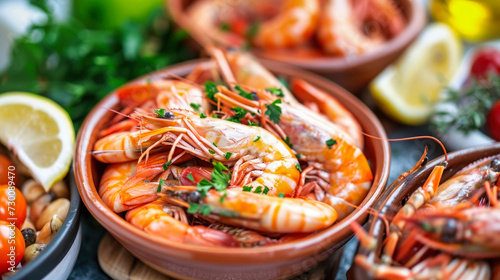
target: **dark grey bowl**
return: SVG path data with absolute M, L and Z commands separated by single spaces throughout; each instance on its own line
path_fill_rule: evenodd
M 416 189 L 423 184 L 436 165 L 444 161 L 444 155 L 430 162 L 426 165 L 420 168 L 401 181 L 397 180 L 391 184 L 381 196 L 373 208 L 378 211 L 390 220 L 391 220 Z M 500 143 L 490 145 L 480 146 L 466 149 L 453 152 L 448 155 L 448 165 L 443 174 L 441 182 L 444 182 L 466 166 L 478 160 L 495 155 L 500 154 Z M 380 219 L 376 219 L 371 214 L 365 228 L 369 229 L 373 227 L 373 235 L 377 241 L 378 247 L 375 251 L 380 251 L 380 245 L 386 236 L 385 234 L 386 230 L 384 222 Z M 349 278 L 356 279 L 373 279 L 363 268 L 353 263 L 352 267 L 349 272 Z M 368 255 L 370 253 L 359 245 L 356 254 Z
M 76 240 L 80 225 L 80 215 L 82 207 L 81 201 L 74 177 L 73 169 L 71 168 L 68 173 L 68 177 L 70 193 L 70 207 L 66 218 L 61 228 L 45 249 L 31 262 L 25 266 L 24 266 L 9 279 L 13 280 L 28 279 L 41 279 L 49 274 L 61 262 L 75 242 L 80 242 Z

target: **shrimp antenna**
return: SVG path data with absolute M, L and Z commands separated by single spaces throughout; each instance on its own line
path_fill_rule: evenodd
M 118 111 L 111 108 L 103 107 L 99 107 L 105 109 L 114 113 L 122 116 L 126 118 L 134 120 L 140 123 L 142 121 L 131 116 Z
M 434 141 L 438 143 L 441 147 L 444 152 L 445 160 L 446 161 L 448 161 L 448 157 L 447 152 L 444 146 L 441 141 L 436 138 L 432 136 L 418 136 L 403 138 L 390 139 L 384 138 L 379 137 L 368 134 L 364 132 L 360 131 L 360 133 L 367 137 L 379 140 L 387 141 L 391 142 L 402 141 L 410 140 L 423 139 L 429 139 Z

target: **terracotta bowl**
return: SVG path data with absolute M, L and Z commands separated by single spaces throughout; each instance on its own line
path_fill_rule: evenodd
M 415 190 L 424 183 L 436 165 L 444 161 L 444 155 L 422 167 L 401 181 L 392 183 L 378 200 L 373 208 L 387 217 L 393 217 L 404 204 Z M 443 174 L 441 182 L 443 182 L 451 177 L 466 166 L 480 159 L 495 155 L 500 154 L 500 142 L 492 145 L 480 146 L 457 151 L 448 155 L 448 165 Z M 384 223 L 379 219 L 375 220 L 371 214 L 365 228 L 373 228 L 373 235 L 377 240 L 377 244 L 382 244 L 383 239 L 386 237 L 385 232 L 386 231 Z M 354 279 L 373 279 L 362 267 L 359 267 L 354 262 L 349 274 Z M 362 247 L 358 247 L 357 254 L 361 254 L 368 255 L 368 251 Z
M 319 54 L 315 57 L 300 57 L 300 55 L 292 52 L 265 52 L 254 48 L 253 51 L 258 57 L 284 62 L 323 76 L 332 80 L 351 92 L 356 93 L 360 92 L 368 83 L 390 64 L 398 58 L 411 42 L 413 42 L 423 29 L 426 23 L 426 15 L 424 7 L 415 0 L 394 0 L 396 4 L 403 12 L 407 20 L 407 25 L 401 34 L 387 42 L 373 51 L 365 54 L 349 57 L 336 57 Z M 168 8 L 174 19 L 184 15 L 184 10 L 193 0 L 168 0 Z
M 151 236 L 127 223 L 124 219 L 109 209 L 103 202 L 96 191 L 104 166 L 96 161 L 90 154 L 101 130 L 115 114 L 103 108 L 119 108 L 118 99 L 114 91 L 98 104 L 87 117 L 79 132 L 74 160 L 76 181 L 83 201 L 93 216 L 124 246 L 137 257 L 152 267 L 170 276 L 181 278 L 214 279 L 265 279 L 284 278 L 304 272 L 326 258 L 345 243 L 352 234 L 349 223 L 355 220 L 363 224 L 367 216 L 366 209 L 375 203 L 385 186 L 388 178 L 390 161 L 390 150 L 388 143 L 365 138 L 365 153 L 371 164 L 374 176 L 373 184 L 360 207 L 342 221 L 325 230 L 296 241 L 269 247 L 257 248 L 211 248 L 177 243 Z M 386 134 L 380 123 L 371 111 L 361 102 L 348 92 L 335 84 L 315 75 L 274 62 L 265 61 L 263 65 L 276 74 L 286 77 L 300 77 L 337 98 L 357 118 L 365 132 L 385 139 Z M 172 73 L 180 76 L 187 75 L 198 63 L 211 63 L 205 60 L 199 60 L 178 65 L 153 73 L 149 77 Z M 134 82 L 144 81 L 146 76 Z

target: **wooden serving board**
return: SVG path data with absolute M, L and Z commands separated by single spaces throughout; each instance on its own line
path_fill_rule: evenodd
M 106 233 L 100 242 L 98 249 L 98 262 L 103 271 L 110 277 L 117 280 L 165 280 L 174 279 L 163 274 L 151 268 L 135 257 L 108 233 Z M 331 258 L 328 259 L 309 271 L 292 279 L 313 280 L 329 279 L 333 278 L 328 271 L 332 271 L 328 263 L 336 262 Z M 335 258 L 335 255 L 331 257 Z

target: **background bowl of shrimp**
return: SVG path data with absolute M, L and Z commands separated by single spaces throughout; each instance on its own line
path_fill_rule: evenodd
M 308 43 L 304 46 L 286 49 L 273 47 L 268 49 L 253 47 L 252 52 L 260 58 L 283 62 L 323 76 L 332 80 L 353 93 L 359 92 L 375 77 L 385 68 L 399 57 L 402 53 L 416 38 L 424 28 L 426 21 L 425 9 L 418 1 L 408 0 L 391 0 L 393 4 L 402 14 L 405 22 L 404 26 L 398 34 L 378 45 L 372 47 L 370 42 L 363 40 L 364 36 L 351 40 L 359 46 L 352 46 L 353 50 L 343 54 L 329 55 L 320 50 L 314 43 Z M 199 0 L 168 0 L 168 9 L 174 20 L 200 42 L 203 42 L 214 35 L 205 36 L 208 30 L 203 30 L 205 34 L 191 31 L 197 27 L 188 16 L 188 10 L 196 2 L 208 2 Z M 234 36 L 229 36 L 215 41 L 225 46 L 232 44 L 220 41 L 228 40 L 234 42 L 242 41 Z M 369 18 L 362 24 L 346 21 L 345 26 L 363 26 L 370 29 Z M 381 13 L 374 14 L 381 22 L 377 26 L 385 27 L 384 19 L 391 16 Z M 350 32 L 344 32 L 346 36 L 352 35 L 353 30 L 364 31 L 363 30 L 344 28 Z M 196 20 L 197 24 L 208 17 L 204 16 Z M 224 4 L 220 2 L 217 11 L 222 10 Z M 367 49 L 361 53 L 357 54 L 355 49 Z M 206 16 L 216 11 L 206 11 Z M 220 34 L 220 29 L 210 33 Z M 355 20 L 361 20 L 356 15 Z M 331 39 L 329 42 L 339 41 Z M 263 17 L 271 17 L 267 15 Z
M 126 248 L 147 264 L 161 272 L 171 276 L 180 278 L 241 279 L 266 279 L 285 278 L 305 272 L 343 246 L 353 236 L 349 225 L 352 221 L 365 222 L 367 215 L 367 209 L 373 205 L 385 187 L 388 178 L 390 161 L 390 150 L 387 142 L 366 138 L 364 151 L 371 167 L 374 177 L 370 190 L 358 209 L 339 222 L 324 230 L 290 242 L 265 247 L 247 248 L 217 248 L 178 243 L 152 236 L 128 223 L 122 216 L 116 214 L 106 206 L 96 190 L 103 172 L 104 164 L 97 162 L 91 153 L 101 131 L 116 114 L 103 108 L 119 109 L 119 99 L 114 91 L 99 103 L 88 116 L 79 132 L 74 162 L 76 180 L 83 201 L 93 216 Z M 285 78 L 300 77 L 311 84 L 331 94 L 352 113 L 362 126 L 363 131 L 376 137 L 387 138 L 384 129 L 373 113 L 361 102 L 348 92 L 335 84 L 315 75 L 274 62 L 268 61 L 263 64 L 272 72 Z M 180 64 L 154 73 L 129 83 L 143 83 L 149 78 L 164 76 L 168 73 L 180 76 L 185 76 L 201 63 L 207 64 L 212 62 L 201 60 Z
M 445 158 L 441 156 L 415 171 L 402 180 L 393 182 L 382 195 L 374 207 L 375 211 L 388 218 L 389 222 L 406 203 L 410 197 L 418 188 L 422 186 L 432 172 L 435 166 L 441 165 Z M 475 162 L 500 154 L 500 143 L 490 145 L 480 146 L 466 149 L 453 152 L 448 155 L 448 164 L 443 173 L 440 182 L 442 183 L 449 179 L 463 169 Z M 376 218 L 371 214 L 365 226 L 376 240 L 377 246 L 373 251 L 377 252 L 381 252 L 381 245 L 386 237 L 387 228 L 385 222 L 381 219 Z M 348 274 L 356 279 L 374 279 L 373 275 L 365 268 L 359 265 L 354 262 L 352 267 Z M 368 257 L 371 251 L 359 246 L 356 254 L 357 256 Z M 412 250 L 409 248 L 405 248 L 404 252 Z M 433 279 L 438 277 L 426 277 L 426 279 Z M 479 184 L 476 188 L 480 188 L 484 184 Z M 397 255 L 398 251 L 397 246 L 394 254 Z M 469 279 L 484 279 L 475 277 Z M 392 276 L 396 278 L 397 273 Z M 416 251 L 412 251 L 416 256 Z M 399 269 L 398 273 L 403 272 Z M 473 192 L 470 196 L 474 196 Z M 374 264 L 373 269 L 376 269 Z M 453 193 L 460 193 L 458 191 Z

